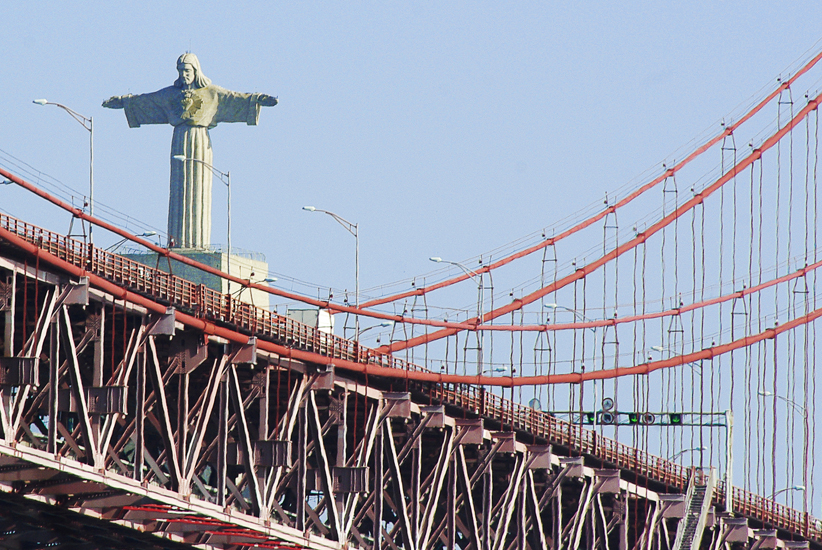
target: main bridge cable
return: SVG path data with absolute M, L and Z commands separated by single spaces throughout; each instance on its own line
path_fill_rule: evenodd
M 821 51 L 790 78 L 781 83 L 776 89 L 757 104 L 737 121 L 724 127 L 723 131 L 696 149 L 681 161 L 666 170 L 658 176 L 613 205 L 607 207 L 596 215 L 585 220 L 554 237 L 548 238 L 537 244 L 475 270 L 479 274 L 486 273 L 552 245 L 588 227 L 612 214 L 616 214 L 617 209 L 621 208 L 675 174 L 692 161 L 721 141 L 733 135 L 734 131 L 756 114 L 776 97 L 789 88 L 791 84 L 813 67 L 822 57 Z M 450 279 L 425 287 L 421 287 L 391 296 L 371 300 L 361 304 L 361 308 L 369 308 L 414 296 L 421 295 L 467 280 L 470 276 L 464 273 Z
M 586 276 L 630 250 L 643 243 L 651 236 L 663 229 L 700 204 L 708 197 L 761 157 L 763 153 L 769 150 L 810 113 L 816 110 L 822 97 L 821 93 L 814 98 L 809 100 L 807 105 L 783 127 L 766 139 L 762 144 L 713 183 L 684 203 L 671 213 L 629 241 L 615 248 L 598 259 L 578 269 L 572 274 L 565 277 L 522 298 L 515 300 L 503 307 L 488 312 L 480 318 L 470 319 L 467 323 L 475 326 L 519 309 Z M 388 353 L 431 342 L 455 334 L 458 329 L 447 328 L 422 336 L 380 347 L 377 351 Z
M 335 312 L 357 314 L 372 318 L 404 323 L 413 323 L 449 329 L 447 334 L 441 331 L 420 338 L 431 341 L 453 334 L 455 330 L 467 330 L 478 325 L 477 320 L 460 323 L 454 323 L 429 319 L 419 319 L 364 310 L 378 304 L 367 302 L 358 308 L 316 299 L 253 282 L 223 272 L 211 266 L 192 260 L 130 233 L 112 224 L 87 214 L 81 209 L 71 205 L 0 167 L 0 174 L 16 184 L 79 218 L 116 234 L 161 255 L 243 286 Z M 822 59 L 822 51 L 735 123 L 726 126 L 724 131 L 696 150 L 683 160 L 654 180 L 592 218 L 556 236 L 530 248 L 478 269 L 475 273 L 484 273 L 552 244 L 594 223 L 623 206 L 671 175 L 725 137 L 732 135 L 733 131 L 753 116 L 782 91 Z M 639 236 L 600 260 L 576 271 L 578 275 L 565 278 L 563 286 L 586 275 L 588 269 L 593 270 L 638 244 Z M 810 105 L 815 109 L 822 94 L 810 102 L 783 130 L 792 129 L 797 120 L 805 116 Z M 519 307 L 506 306 L 483 316 L 489 320 L 497 316 L 519 308 L 528 303 L 518 299 Z M 379 351 L 393 351 L 420 344 L 408 344 L 416 338 L 381 347 Z M 692 207 L 695 198 L 709 195 L 720 182 L 717 182 L 675 212 L 677 218 L 684 206 Z M 561 287 L 554 284 L 526 297 L 547 295 Z M 728 172 L 734 175 L 753 161 L 748 158 Z M 444 282 L 427 288 L 423 293 L 444 286 Z M 453 279 L 451 284 L 467 279 L 467 274 Z M 770 147 L 769 140 L 758 150 L 759 154 Z M 664 227 L 661 222 L 651 228 Z M 651 234 L 641 233 L 643 240 Z M 411 297 L 416 291 L 404 294 Z
M 453 375 L 421 370 L 402 369 L 336 358 L 332 360 L 335 367 L 372 376 L 442 384 L 467 384 L 506 387 L 525 386 L 539 384 L 559 384 L 580 383 L 585 381 L 610 379 L 639 374 L 648 374 L 655 371 L 710 359 L 775 338 L 781 334 L 812 322 L 822 316 L 822 307 L 799 317 L 756 334 L 750 335 L 728 343 L 657 361 L 648 362 L 630 367 L 621 367 L 605 370 L 592 370 L 583 372 L 520 377 L 499 377 L 480 375 Z M 131 291 L 58 257 L 52 253 L 0 226 L 0 238 L 47 263 L 76 277 L 89 277 L 90 284 L 120 300 L 144 307 L 149 313 L 166 314 L 167 307 L 146 297 Z M 180 311 L 174 311 L 176 321 L 209 335 L 215 336 L 234 343 L 247 344 L 250 336 Z M 293 348 L 258 338 L 256 347 L 280 356 L 316 364 L 327 364 L 331 358 L 318 353 Z

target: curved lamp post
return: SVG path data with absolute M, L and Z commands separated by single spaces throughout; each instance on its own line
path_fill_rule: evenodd
M 780 400 L 784 402 L 795 410 L 801 413 L 806 418 L 808 414 L 807 409 L 803 406 L 790 399 L 767 390 L 758 390 L 757 393 L 759 396 L 766 397 L 773 397 Z
M 382 328 L 393 327 L 395 323 L 389 320 L 390 321 L 385 321 L 378 324 L 363 329 L 359 331 L 357 335 L 357 340 L 363 334 L 373 329 L 378 328 Z
M 771 500 L 774 500 L 777 495 L 790 491 L 805 491 L 807 488 L 803 485 L 792 485 L 794 486 L 787 487 L 774 492 L 770 497 Z
M 359 248 L 358 227 L 358 223 L 353 223 L 332 212 L 325 210 L 316 208 L 313 206 L 303 206 L 302 209 L 309 212 L 318 212 L 326 214 L 330 216 L 351 234 L 355 237 L 355 305 L 358 310 L 360 301 L 359 288 Z M 359 342 L 359 313 L 355 317 L 355 341 Z
M 128 240 L 127 238 L 123 238 L 112 245 L 105 250 L 108 251 L 113 251 L 117 249 L 117 248 Z M 144 238 L 153 236 L 157 234 L 157 232 L 152 230 L 153 231 L 147 231 L 135 236 Z
M 594 322 L 594 320 L 586 316 L 577 310 L 572 308 L 555 303 L 545 303 L 543 307 L 554 310 L 556 316 L 556 310 L 559 309 L 572 313 L 575 319 L 578 318 L 584 322 Z M 596 363 L 597 337 L 596 327 L 588 327 L 593 333 L 593 348 L 592 361 Z M 580 425 L 582 422 L 582 392 L 584 387 L 582 383 L 580 383 Z M 597 388 L 596 383 L 593 384 L 594 392 L 594 402 L 597 401 Z M 593 420 L 596 426 L 596 414 Z M 603 345 L 603 360 L 604 362 L 604 342 Z M 584 372 L 584 363 L 581 367 Z
M 478 290 L 477 314 L 477 318 L 480 322 L 483 318 L 484 300 L 483 285 L 482 276 L 476 272 L 470 269 L 460 262 L 445 260 L 442 257 L 429 257 L 429 260 L 435 263 L 445 263 L 458 267 L 473 281 L 477 284 Z M 478 374 L 482 374 L 487 371 L 482 371 L 482 352 L 483 337 L 478 332 L 477 337 L 478 344 L 477 353 L 477 370 Z M 512 388 L 512 399 L 513 397 L 513 386 Z
M 686 453 L 691 452 L 702 452 L 708 449 L 707 447 L 701 446 L 700 447 L 690 448 L 682 450 L 672 455 L 667 460 L 672 461 L 677 458 Z
M 595 320 L 588 317 L 583 314 L 577 310 L 566 306 L 560 305 L 556 303 L 546 303 L 542 307 L 555 310 L 560 309 L 571 313 L 577 318 L 578 318 L 584 322 L 594 322 Z M 596 327 L 587 327 L 595 333 L 596 333 Z
M 253 278 L 256 273 L 252 272 L 249 277 L 248 283 L 252 284 L 256 284 L 265 283 L 271 285 L 279 279 L 275 277 L 271 277 L 255 280 Z M 237 299 L 240 299 L 244 290 L 246 290 L 248 287 L 242 284 L 241 287 L 237 292 Z M 250 291 L 251 304 L 254 305 L 254 292 Z
M 40 105 L 53 105 L 62 109 L 65 111 L 88 131 L 90 139 L 89 144 L 90 149 L 89 186 L 89 215 L 94 217 L 94 176 L 93 163 L 94 159 L 93 138 L 93 118 L 85 116 L 62 104 L 51 102 L 45 99 L 36 99 L 31 102 Z M 89 243 L 93 243 L 93 238 L 92 233 L 93 225 L 89 223 Z
M 445 263 L 456 266 L 463 270 L 470 278 L 476 282 L 481 285 L 482 284 L 480 276 L 475 271 L 471 270 L 461 263 L 453 261 L 445 260 L 440 257 L 430 257 L 429 260 L 436 263 Z
M 499 366 L 487 369 L 481 371 L 481 374 L 492 373 L 508 373 L 509 371 L 510 370 L 506 367 Z

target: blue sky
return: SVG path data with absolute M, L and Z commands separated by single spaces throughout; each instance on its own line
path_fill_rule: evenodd
M 328 217 L 303 212 L 304 204 L 330 210 L 360 225 L 361 285 L 368 297 L 410 288 L 410 280 L 439 280 L 445 272 L 427 260 L 431 256 L 466 262 L 500 256 L 500 248 L 569 217 L 578 220 L 618 189 L 631 189 L 683 155 L 695 138 L 713 135 L 764 90 L 771 90 L 794 62 L 819 49 L 819 2 L 710 1 L 687 2 L 429 2 L 251 3 L 163 2 L 5 3 L 0 9 L 4 32 L 0 70 L 0 166 L 12 169 L 12 156 L 83 194 L 88 186 L 88 144 L 86 131 L 57 108 L 32 105 L 32 99 L 47 98 L 95 118 L 95 201 L 131 216 L 130 230 L 166 229 L 170 126 L 128 127 L 122 111 L 102 109 L 100 102 L 113 95 L 154 91 L 174 82 L 176 57 L 187 50 L 198 54 L 204 73 L 223 88 L 279 96 L 280 105 L 262 111 L 259 127 L 225 123 L 212 131 L 215 167 L 232 173 L 232 245 L 265 254 L 279 286 L 322 298 L 354 287 L 354 239 Z M 69 216 L 10 186 L 0 187 L 0 210 L 59 232 L 68 230 Z M 468 314 L 478 295 L 471 282 L 438 298 L 436 315 Z M 215 181 L 212 241 L 224 242 L 225 191 Z M 498 293 L 533 280 L 539 268 L 532 265 L 495 281 Z M 601 233 L 561 260 L 590 257 L 602 246 Z M 620 219 L 623 231 L 656 218 L 649 208 Z M 95 239 L 103 246 L 119 240 L 99 231 Z M 662 341 L 643 339 L 643 353 Z M 808 90 L 817 94 L 821 85 L 811 77 Z M 692 175 L 697 182 L 717 161 Z
M 216 167 L 233 175 L 233 246 L 265 253 L 274 271 L 327 287 L 353 288 L 353 242 L 341 227 L 300 210 L 305 203 L 331 210 L 360 225 L 362 289 L 430 272 L 429 255 L 459 260 L 482 254 L 587 206 L 661 162 L 774 79 L 817 41 L 820 7 L 817 3 L 725 2 L 658 3 L 428 2 L 403 3 L 219 3 L 150 1 L 133 4 L 43 2 L 36 4 L 8 3 L 0 10 L 4 23 L 0 128 L 5 136 L 1 149 L 78 190 L 87 188 L 87 141 L 83 129 L 62 112 L 30 104 L 40 97 L 65 104 L 95 120 L 96 199 L 160 229 L 165 229 L 170 126 L 129 129 L 122 112 L 103 109 L 99 104 L 111 95 L 152 91 L 171 84 L 175 77 L 175 59 L 189 49 L 199 56 L 205 74 L 225 88 L 278 95 L 282 104 L 262 112 L 259 127 L 225 124 L 212 131 Z M 214 186 L 214 242 L 224 242 L 225 192 Z M 38 217 L 37 204 L 17 214 Z M 9 200 L 2 207 L 15 213 Z

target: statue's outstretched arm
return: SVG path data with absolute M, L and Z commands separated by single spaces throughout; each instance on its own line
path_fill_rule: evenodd
M 265 94 L 260 94 L 258 99 L 258 103 L 262 106 L 274 106 L 278 104 L 278 98 Z
M 106 100 L 101 105 L 106 108 L 117 109 L 123 109 L 124 107 L 123 98 L 129 96 L 113 96 Z

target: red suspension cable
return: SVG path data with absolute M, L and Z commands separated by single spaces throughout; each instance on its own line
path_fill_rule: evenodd
M 790 122 L 766 139 L 760 147 L 755 150 L 709 186 L 645 231 L 637 234 L 635 238 L 617 247 L 597 260 L 579 269 L 575 272 L 557 281 L 507 305 L 484 314 L 481 319 L 476 318 L 468 322 L 475 325 L 494 319 L 534 302 L 546 295 L 556 291 L 575 281 L 579 280 L 639 245 L 643 243 L 650 237 L 672 223 L 680 217 L 693 209 L 734 177 L 761 157 L 763 153 L 771 148 L 811 112 L 815 110 L 822 97 L 820 93 L 806 105 Z M 392 352 L 427 343 L 455 334 L 459 330 L 450 328 L 378 348 L 379 352 Z
M 669 177 L 671 177 L 692 161 L 716 144 L 727 137 L 732 135 L 735 130 L 760 111 L 767 104 L 785 90 L 789 88 L 792 83 L 815 65 L 822 57 L 822 51 L 814 57 L 794 75 L 789 79 L 781 83 L 779 87 L 757 104 L 736 122 L 724 127 L 723 131 L 696 149 L 684 159 L 655 178 L 613 205 L 608 207 L 592 217 L 585 220 L 554 237 L 545 240 L 540 243 L 475 270 L 477 274 L 485 273 L 550 246 L 588 227 L 625 206 Z M 369 308 L 414 296 L 422 295 L 467 280 L 470 276 L 464 273 L 455 277 L 427 287 L 422 287 L 394 295 L 376 299 L 361 304 L 361 308 Z

